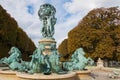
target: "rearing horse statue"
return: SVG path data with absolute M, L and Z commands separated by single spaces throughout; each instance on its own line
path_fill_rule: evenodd
M 89 64 L 93 65 L 94 61 L 90 58 L 86 58 L 84 57 L 85 53 L 82 48 L 80 48 L 76 50 L 73 54 L 69 62 L 64 62 L 63 64 L 63 68 L 69 70 L 69 71 L 76 70 L 82 70 Z
M 11 55 L 7 58 L 7 57 L 2 58 L 0 61 L 0 63 L 3 63 L 7 65 L 13 70 L 17 69 L 19 65 L 20 60 L 22 60 L 22 58 L 21 53 L 19 49 L 15 47 L 12 47 L 8 53 Z

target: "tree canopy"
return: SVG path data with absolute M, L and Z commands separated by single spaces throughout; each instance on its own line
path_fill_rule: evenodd
M 77 26 L 68 33 L 68 38 L 67 45 L 64 45 L 67 47 L 68 51 L 67 53 L 70 55 L 78 48 L 82 47 L 85 51 L 88 54 L 85 56 L 89 56 L 93 58 L 94 59 L 100 58 L 114 60 L 120 60 L 120 11 L 117 7 L 105 8 L 101 7 L 103 8 L 98 8 L 91 11 L 85 16 Z M 64 43 L 62 42 L 59 47 L 63 46 Z M 64 48 L 63 47 L 62 52 L 64 51 Z M 57 48 L 60 50 L 62 49 Z
M 8 52 L 12 46 L 15 46 L 19 48 L 23 54 L 24 55 L 24 59 L 28 59 L 26 58 L 29 57 L 30 53 L 31 55 L 32 53 L 35 48 L 35 46 L 33 42 L 32 41 L 23 30 L 19 27 L 18 26 L 18 25 L 14 18 L 11 17 L 10 14 L 7 13 L 5 9 L 2 8 L 2 6 L 0 6 L 0 58 L 4 57 L 8 55 Z

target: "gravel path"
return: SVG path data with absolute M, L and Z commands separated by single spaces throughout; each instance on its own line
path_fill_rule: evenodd
M 97 70 L 96 71 L 92 71 L 91 75 L 93 78 L 93 80 L 120 80 L 120 78 L 115 79 L 109 78 L 109 76 L 108 75 L 112 73 L 110 72 L 103 71 Z

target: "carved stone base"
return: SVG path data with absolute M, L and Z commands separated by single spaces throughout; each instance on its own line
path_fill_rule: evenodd
M 0 74 L 13 75 L 17 74 L 16 73 L 16 71 L 13 71 L 11 70 L 7 67 L 4 67 L 0 68 Z
M 44 38 L 40 40 L 39 43 L 56 43 L 55 39 L 49 38 Z
M 29 80 L 27 79 L 31 80 L 35 79 L 36 80 L 75 80 L 76 73 L 74 72 L 70 72 L 67 74 L 60 74 L 62 75 L 53 73 L 50 75 L 39 74 L 35 74 L 31 75 L 33 74 L 21 73 L 17 73 L 17 75 L 16 73 L 17 77 L 24 79 L 25 79 Z
M 44 38 L 39 41 L 39 45 L 38 48 L 42 50 L 44 55 L 47 54 L 49 55 L 52 50 L 56 50 L 56 41 L 54 39 L 50 38 Z

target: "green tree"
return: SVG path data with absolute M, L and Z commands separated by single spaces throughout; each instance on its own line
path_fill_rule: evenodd
M 100 57 L 104 59 L 120 60 L 120 10 L 116 7 L 113 7 L 109 8 L 98 8 L 91 11 L 87 14 L 75 28 L 70 31 L 69 30 L 68 37 L 68 44 L 67 42 L 68 50 L 68 54 L 73 54 L 73 53 L 76 49 L 80 47 L 84 48 L 85 52 L 87 53 L 86 56 L 89 56 L 93 58 L 94 59 L 98 59 L 96 58 Z
M 19 27 L 18 26 L 17 22 L 7 13 L 5 9 L 2 8 L 2 6 L 0 6 L 0 58 L 4 57 L 8 55 L 8 52 L 12 46 L 15 46 L 19 48 L 23 54 L 24 59 L 27 59 L 28 58 L 31 53 L 32 55 L 32 53 L 35 48 L 35 46 L 33 42 L 32 41 L 23 30 Z
M 64 39 L 62 43 L 59 45 L 58 50 L 61 54 L 62 58 L 61 56 L 61 61 L 63 61 L 67 59 L 68 59 L 69 56 L 68 51 L 68 45 L 67 47 L 68 43 L 68 40 L 66 39 Z

